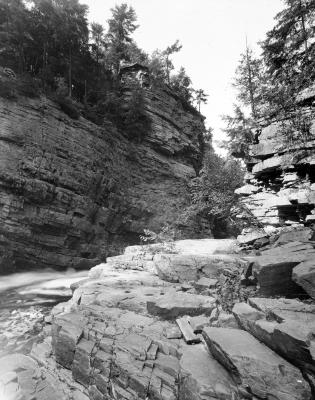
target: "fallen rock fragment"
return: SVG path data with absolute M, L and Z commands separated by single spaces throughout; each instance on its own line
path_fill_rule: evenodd
M 147 309 L 150 314 L 155 315 L 167 320 L 171 319 L 175 319 L 178 317 L 186 315 L 193 316 L 204 314 L 209 316 L 216 305 L 216 301 L 214 298 L 206 296 L 189 294 L 189 293 L 174 292 L 170 292 L 164 295 L 159 296 L 154 299 L 147 301 Z
M 252 268 L 252 273 L 256 278 L 260 288 L 259 290 L 261 295 L 268 296 L 282 295 L 283 296 L 294 296 L 302 294 L 303 290 L 292 279 L 292 269 L 304 261 L 315 258 L 315 250 L 310 243 L 292 242 L 282 246 L 270 249 L 265 251 L 259 256 L 255 258 Z
M 189 322 L 188 318 L 186 317 L 187 318 L 182 318 L 176 319 L 176 323 L 177 323 L 179 328 L 181 331 L 185 341 L 188 344 L 193 344 L 200 343 L 201 339 L 196 335 L 195 335 L 194 331 Z
M 315 324 L 315 306 L 306 304 L 298 300 L 253 298 L 248 300 L 250 304 L 243 303 L 237 304 L 233 307 L 233 312 L 241 327 L 246 330 L 260 341 L 264 343 L 269 347 L 301 369 L 306 375 L 309 374 L 310 378 L 315 379 L 315 358 L 313 348 L 315 344 L 314 340 Z
M 305 261 L 299 264 L 294 268 L 293 269 L 292 275 L 292 279 L 300 286 L 314 299 L 315 299 L 315 257 L 311 260 Z
M 179 399 L 184 400 L 222 400 L 220 399 L 229 400 L 237 399 L 237 388 L 234 381 L 230 375 L 218 361 L 214 358 L 212 354 L 208 352 L 204 344 L 198 344 L 193 346 L 186 346 L 183 350 L 183 354 L 180 360 L 181 372 L 179 391 Z
M 212 327 L 204 329 L 203 334 L 205 340 L 212 354 L 234 377 L 243 392 L 247 393 L 248 397 L 255 396 L 260 399 L 291 400 L 310 400 L 311 396 L 310 388 L 308 384 L 304 379 L 300 371 L 245 331 L 239 330 Z

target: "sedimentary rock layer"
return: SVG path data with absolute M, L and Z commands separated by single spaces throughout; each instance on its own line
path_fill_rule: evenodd
M 186 203 L 188 194 L 187 184 L 194 175 L 200 154 L 198 138 L 204 128 L 202 116 L 184 109 L 180 101 L 172 96 L 170 92 L 161 90 L 151 92 L 148 88 L 145 95 L 145 106 L 152 125 L 141 143 L 136 143 L 120 134 L 109 122 L 99 127 L 81 117 L 76 122 L 59 110 L 58 106 L 45 98 L 37 99 L 20 98 L 17 102 L 7 101 L 0 98 L 0 271 L 6 271 L 10 269 L 49 266 L 56 268 L 74 267 L 83 268 L 94 265 L 105 256 L 126 244 L 136 243 L 145 228 L 159 231 L 164 223 L 176 220 Z

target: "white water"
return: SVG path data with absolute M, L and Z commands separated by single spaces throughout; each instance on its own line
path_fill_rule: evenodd
M 71 297 L 71 292 L 70 285 L 87 277 L 89 271 L 81 271 L 69 270 L 62 272 L 46 269 L 48 270 L 43 270 L 24 272 L 19 272 L 4 276 L 0 276 L 0 292 L 2 299 L 0 306 L 1 309 L 6 301 L 6 297 L 10 298 L 13 293 L 16 300 L 27 300 L 33 304 L 36 304 L 36 300 L 43 298 L 47 299 L 51 298 L 55 303 L 58 298 Z

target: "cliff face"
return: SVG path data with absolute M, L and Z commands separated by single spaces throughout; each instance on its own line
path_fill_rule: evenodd
M 263 129 L 257 144 L 252 145 L 250 151 L 251 159 L 247 166 L 248 173 L 245 178 L 245 185 L 236 192 L 242 196 L 242 202 L 246 209 L 250 211 L 267 230 L 283 226 L 309 225 L 315 222 L 315 121 L 313 120 L 308 134 L 303 137 L 299 134 L 290 135 L 287 122 L 279 122 L 271 124 Z
M 76 121 L 69 118 L 52 102 L 44 98 L 32 99 L 21 98 L 16 102 L 7 101 L 0 98 L 0 271 L 8 271 L 14 268 L 25 268 L 47 266 L 58 268 L 75 267 L 80 268 L 92 266 L 107 255 L 115 252 L 115 248 L 137 242 L 144 228 L 159 230 L 165 223 L 177 220 L 188 199 L 188 181 L 196 175 L 194 169 L 200 157 L 198 137 L 204 128 L 201 116 L 185 110 L 180 102 L 167 91 L 159 90 L 153 92 L 147 89 L 145 95 L 145 108 L 151 120 L 151 127 L 140 144 L 135 144 L 119 133 L 110 123 L 101 128 L 82 118 Z

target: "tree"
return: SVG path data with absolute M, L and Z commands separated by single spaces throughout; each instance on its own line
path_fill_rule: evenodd
M 172 45 L 167 47 L 166 50 L 163 51 L 162 56 L 166 57 L 165 58 L 165 63 L 166 73 L 167 83 L 170 84 L 170 74 L 171 72 L 174 68 L 174 66 L 170 58 L 171 55 L 180 51 L 182 47 L 182 46 L 179 42 L 179 40 L 176 40 Z
M 262 67 L 262 60 L 254 57 L 253 52 L 246 44 L 246 48 L 245 53 L 241 54 L 241 58 L 239 62 L 238 66 L 236 70 L 233 86 L 237 89 L 238 93 L 237 95 L 238 99 L 242 104 L 246 106 L 250 106 L 252 119 L 256 119 L 259 115 L 259 107 L 261 106 L 262 98 L 262 78 L 263 74 Z
M 210 223 L 212 231 L 216 230 L 221 231 L 227 226 L 231 213 L 231 208 L 235 205 L 237 198 L 234 192 L 236 188 L 243 186 L 244 170 L 238 160 L 229 159 L 225 159 L 217 155 L 210 146 L 204 158 L 204 164 L 199 177 L 195 178 L 191 185 L 191 205 L 187 211 L 186 217 L 196 219 L 200 217 L 207 219 Z
M 227 135 L 229 139 L 225 146 L 229 152 L 229 154 L 236 158 L 241 158 L 247 160 L 249 153 L 249 145 L 254 142 L 254 137 L 256 132 L 259 128 L 251 118 L 247 118 L 240 106 L 234 104 L 234 112 L 232 116 L 226 115 L 222 117 L 226 124 L 224 131 Z
M 188 102 L 191 100 L 193 91 L 191 84 L 192 83 L 190 77 L 188 76 L 184 67 L 181 67 L 178 73 L 173 75 L 171 78 L 171 86 L 174 91 L 183 99 Z
M 106 47 L 106 44 L 104 36 L 104 29 L 102 25 L 94 22 L 91 25 L 91 37 L 93 42 L 91 46 L 96 62 L 97 66 L 99 66 L 100 59 L 102 58 L 103 53 L 103 49 L 107 48 Z
M 195 100 L 197 103 L 198 107 L 198 111 L 200 112 L 201 104 L 202 103 L 206 104 L 207 102 L 207 98 L 209 95 L 205 93 L 203 89 L 198 89 L 200 90 L 195 90 Z
M 0 60 L 2 64 L 18 70 L 20 73 L 25 71 L 27 67 L 26 63 L 27 51 L 33 42 L 33 38 L 29 33 L 29 29 L 31 21 L 30 18 L 30 14 L 22 0 L 4 0 L 0 2 L 0 46 L 1 44 Z
M 315 34 L 314 30 L 315 4 L 314 0 L 285 0 L 286 8 L 276 15 L 277 24 L 272 30 L 268 32 L 266 40 L 262 43 L 264 59 L 271 75 L 283 83 L 287 84 L 295 80 L 298 75 L 303 74 L 306 81 L 300 80 L 302 86 L 308 84 L 307 78 L 313 79 L 315 75 L 314 46 L 314 40 Z
M 108 57 L 109 56 L 115 74 L 118 76 L 120 65 L 122 61 L 130 61 L 130 56 L 128 51 L 128 47 L 132 42 L 131 34 L 139 27 L 136 25 L 137 17 L 135 11 L 132 7 L 128 7 L 128 6 L 125 2 L 119 6 L 117 4 L 111 11 L 113 16 L 108 21 L 109 26 L 109 30 L 107 35 L 110 44 Z

